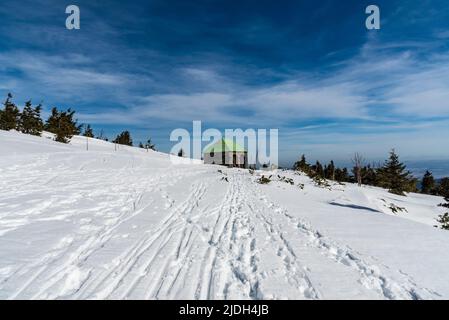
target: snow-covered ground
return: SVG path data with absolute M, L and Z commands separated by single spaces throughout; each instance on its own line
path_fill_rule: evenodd
M 306 177 L 289 172 L 266 173 L 197 164 L 173 165 L 166 154 L 122 146 L 115 151 L 112 143 L 90 139 L 88 152 L 85 137 L 74 137 L 70 145 L 56 143 L 45 137 L 35 137 L 12 132 L 0 131 L 0 299 L 352 299 L 449 299 L 449 233 L 433 227 L 436 217 L 444 211 L 436 206 L 442 198 L 415 194 L 404 197 L 395 196 L 377 188 L 333 184 L 328 188 L 318 187 Z M 262 174 L 273 175 L 273 183 L 262 185 L 255 182 Z M 391 213 L 390 204 L 405 208 L 407 212 Z M 277 175 L 294 179 L 294 185 L 281 181 Z

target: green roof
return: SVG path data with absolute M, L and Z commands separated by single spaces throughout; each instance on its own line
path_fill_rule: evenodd
M 209 153 L 213 152 L 217 153 L 224 152 L 246 152 L 246 150 L 238 144 L 232 140 L 228 139 L 221 139 L 221 140 L 214 144 L 208 147 L 204 152 L 205 153 Z

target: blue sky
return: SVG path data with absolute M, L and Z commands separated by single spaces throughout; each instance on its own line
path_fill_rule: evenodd
M 176 128 L 191 128 L 192 120 L 202 120 L 204 127 L 227 128 L 279 128 L 280 160 L 285 166 L 303 152 L 312 160 L 347 162 L 356 150 L 373 162 L 385 158 L 389 149 L 395 147 L 405 160 L 449 159 L 449 4 L 445 1 L 363 1 L 359 0 L 287 1 L 98 1 L 94 0 L 69 2 L 50 0 L 17 1 L 3 0 L 0 7 L 0 92 L 3 96 L 12 91 L 19 106 L 30 98 L 37 103 L 43 100 L 46 112 L 53 106 L 76 109 L 79 121 L 92 124 L 96 133 L 102 128 L 110 138 L 125 129 L 130 130 L 136 142 L 151 136 L 161 151 L 170 151 L 169 133 Z M 365 27 L 365 7 L 374 3 L 381 8 L 381 30 L 368 31 Z M 75 4 L 81 8 L 81 30 L 65 30 L 65 6 Z

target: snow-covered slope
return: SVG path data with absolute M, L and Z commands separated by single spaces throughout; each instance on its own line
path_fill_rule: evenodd
M 419 195 L 397 197 L 377 188 L 333 184 L 328 188 L 317 187 L 306 177 L 287 172 L 270 173 L 274 181 L 265 186 L 254 182 L 264 173 L 197 164 L 173 165 L 166 154 L 121 146 L 116 151 L 112 143 L 90 139 L 88 152 L 85 137 L 74 137 L 70 145 L 56 143 L 47 138 L 0 131 L 0 299 L 167 299 L 176 298 L 199 299 L 428 299 L 449 298 L 449 232 L 434 229 L 435 219 L 442 210 L 436 206 L 441 198 Z M 395 215 L 390 211 L 391 203 L 408 210 Z M 294 179 L 294 186 L 279 180 L 276 174 Z

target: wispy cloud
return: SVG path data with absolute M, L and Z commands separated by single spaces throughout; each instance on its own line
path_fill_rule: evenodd
M 0 78 L 2 82 L 7 82 L 10 84 L 7 89 L 25 99 L 32 97 L 56 97 L 60 100 L 64 99 L 68 104 L 83 101 L 91 101 L 97 97 L 99 92 L 107 93 L 115 97 L 119 97 L 119 93 L 124 94 L 120 88 L 130 87 L 129 86 L 133 76 L 129 74 L 117 73 L 99 70 L 95 65 L 95 61 L 85 56 L 76 54 L 58 55 L 45 55 L 40 53 L 36 53 L 20 51 L 11 51 L 13 52 L 0 53 L 0 67 L 1 73 Z
M 180 71 L 189 74 L 189 85 L 195 88 L 196 93 L 178 93 L 156 94 L 138 97 L 130 103 L 130 111 L 143 119 L 154 118 L 177 121 L 190 121 L 194 119 L 215 122 L 257 123 L 284 126 L 300 121 L 319 119 L 360 119 L 376 121 L 400 120 L 403 115 L 419 118 L 440 117 L 449 116 L 449 59 L 437 59 L 430 61 L 423 61 L 408 52 L 389 55 L 369 56 L 363 51 L 360 55 L 344 63 L 334 72 L 319 76 L 302 74 L 299 78 L 289 77 L 284 82 L 260 86 L 255 88 L 237 83 L 208 69 L 192 68 Z
M 435 36 L 440 39 L 445 39 L 449 38 L 449 30 L 445 30 L 441 31 L 442 30 L 435 32 Z
M 256 7 L 226 2 L 225 10 L 216 10 L 215 6 L 182 1 L 183 15 L 175 6 L 157 2 L 130 1 L 126 3 L 105 5 L 100 1 L 79 1 L 82 8 L 82 29 L 74 33 L 64 29 L 64 9 L 59 0 L 28 1 L 21 7 L 11 0 L 5 0 L 0 9 L 0 15 L 6 21 L 0 31 L 0 89 L 4 95 L 10 90 L 19 99 L 45 100 L 45 106 L 74 107 L 80 120 L 117 131 L 125 127 L 140 132 L 157 127 L 159 135 L 179 126 L 187 127 L 192 120 L 203 120 L 207 126 L 224 127 L 257 127 L 280 128 L 282 155 L 299 152 L 299 147 L 321 154 L 343 155 L 352 148 L 379 154 L 392 147 L 410 146 L 408 154 L 412 155 L 412 136 L 416 155 L 426 145 L 425 141 L 434 135 L 443 147 L 432 146 L 430 153 L 440 157 L 443 152 L 449 157 L 449 146 L 441 137 L 449 115 L 449 59 L 447 13 L 435 9 L 445 3 L 416 2 L 411 9 L 392 0 L 382 4 L 383 29 L 379 32 L 366 32 L 360 19 L 363 10 L 356 6 L 329 1 L 320 11 L 308 2 L 292 2 L 284 7 L 261 4 Z M 349 18 L 338 21 L 329 18 L 343 14 Z M 408 27 L 411 20 L 416 28 Z

